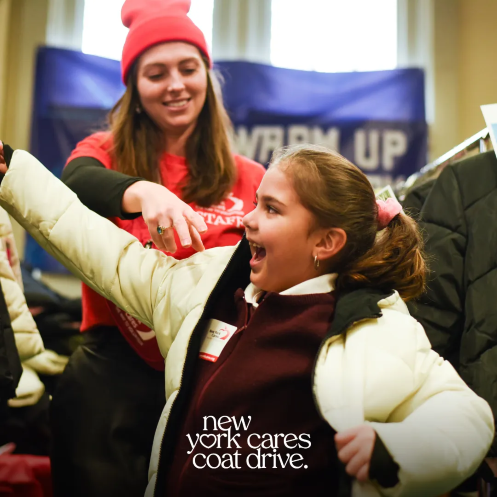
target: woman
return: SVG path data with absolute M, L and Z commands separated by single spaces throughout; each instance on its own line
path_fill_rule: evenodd
M 395 200 L 377 201 L 366 175 L 338 154 L 316 146 L 297 146 L 276 155 L 259 188 L 256 209 L 243 218 L 247 236 L 235 247 L 214 248 L 180 262 L 158 251 L 147 250 L 126 233 L 84 208 L 75 196 L 28 153 L 19 150 L 4 161 L 11 166 L 0 187 L 0 203 L 45 248 L 92 287 L 155 328 L 166 363 L 167 404 L 157 428 L 147 496 L 257 497 L 262 495 L 283 497 L 351 495 L 342 469 L 354 480 L 352 496 L 436 497 L 450 490 L 474 471 L 487 452 L 495 432 L 490 406 L 467 387 L 449 363 L 432 351 L 423 329 L 409 314 L 404 302 L 424 291 L 425 270 L 418 228 Z
M 202 248 L 237 244 L 243 233 L 242 216 L 253 208 L 254 195 L 264 173 L 262 166 L 232 153 L 229 142 L 229 124 L 222 102 L 216 94 L 216 80 L 210 71 L 211 61 L 203 35 L 187 16 L 190 1 L 126 0 L 122 12 L 123 23 L 130 28 L 123 51 L 122 76 L 127 89 L 110 114 L 110 132 L 93 134 L 80 142 L 68 160 L 62 179 L 88 207 L 137 237 L 142 245 L 173 253 L 181 260 Z M 153 332 L 83 285 L 83 328 L 86 343 L 74 354 L 54 396 L 52 410 L 54 445 L 52 457 L 55 492 L 56 496 L 142 496 L 146 487 L 148 464 L 155 427 L 165 403 L 164 364 Z M 174 214 L 176 205 L 181 205 L 186 217 Z M 185 206 L 175 195 L 189 203 Z

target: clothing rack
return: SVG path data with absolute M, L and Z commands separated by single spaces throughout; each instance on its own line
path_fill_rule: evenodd
M 487 127 L 455 147 L 432 162 L 428 164 L 402 182 L 397 184 L 394 189 L 396 195 L 400 200 L 404 199 L 406 194 L 411 188 L 436 177 L 440 174 L 444 167 L 457 161 L 469 155 L 475 155 L 493 149 L 489 132 Z

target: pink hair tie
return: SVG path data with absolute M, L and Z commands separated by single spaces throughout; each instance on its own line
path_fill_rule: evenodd
M 394 217 L 402 212 L 402 207 L 400 203 L 395 199 L 390 197 L 386 200 L 378 200 L 376 201 L 378 209 L 378 231 L 379 231 L 387 227 Z

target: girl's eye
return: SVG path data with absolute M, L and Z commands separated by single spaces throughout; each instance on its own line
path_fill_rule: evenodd
M 162 76 L 162 74 L 158 73 L 160 74 L 152 74 L 147 77 L 151 80 L 157 80 L 161 78 Z
M 183 74 L 188 75 L 192 75 L 196 70 L 195 68 L 185 68 L 182 70 Z
M 272 214 L 273 213 L 277 213 L 279 212 L 270 205 L 271 204 L 267 204 L 266 203 L 265 208 L 267 212 Z M 253 205 L 256 207 L 258 206 L 258 202 L 257 201 L 253 201 Z

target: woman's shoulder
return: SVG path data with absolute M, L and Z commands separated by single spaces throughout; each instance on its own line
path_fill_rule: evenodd
M 248 175 L 255 178 L 260 182 L 266 171 L 265 167 L 259 163 L 255 161 L 244 156 L 235 154 L 234 157 L 236 166 L 238 170 L 239 176 Z
M 110 131 L 102 131 L 91 134 L 79 142 L 78 143 L 67 160 L 66 165 L 74 159 L 82 157 L 90 157 L 95 159 L 102 163 L 105 167 L 110 168 L 112 163 L 110 151 L 113 144 L 112 139 L 112 135 Z

